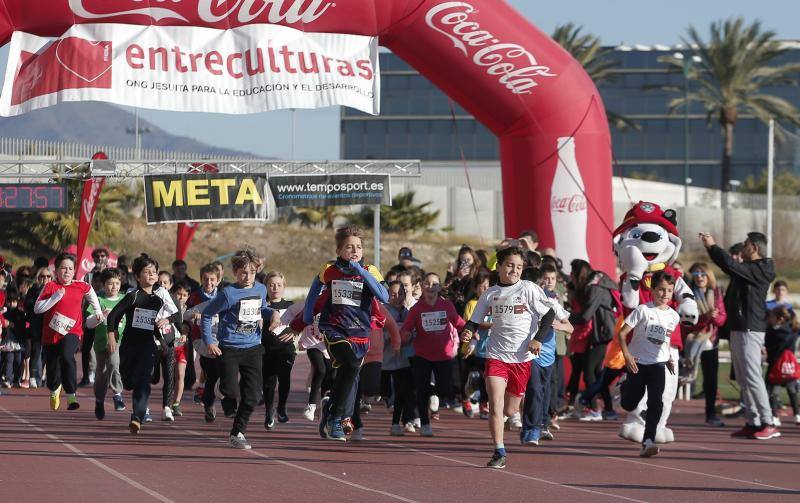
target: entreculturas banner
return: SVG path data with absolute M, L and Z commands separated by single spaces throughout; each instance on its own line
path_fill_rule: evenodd
M 391 205 L 391 197 L 390 176 L 385 174 L 332 174 L 328 175 L 282 175 L 269 177 L 269 185 L 277 207 L 293 206 L 314 207 L 356 205 Z
M 267 174 L 218 173 L 214 174 L 151 175 L 144 176 L 144 184 L 147 224 L 178 222 L 253 220 L 268 220 Z
M 352 107 L 371 114 L 379 114 L 380 78 L 377 37 L 331 33 L 308 33 L 281 25 L 256 24 L 225 30 L 187 26 L 142 26 L 109 23 L 75 25 L 55 41 L 20 31 L 13 33 L 0 108 L 0 115 L 11 116 L 63 102 L 92 100 L 162 110 L 243 114 L 286 108 L 316 108 L 337 105 Z

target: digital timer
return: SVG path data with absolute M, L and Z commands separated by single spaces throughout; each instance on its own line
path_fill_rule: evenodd
M 0 184 L 0 212 L 64 212 L 67 208 L 67 186 L 62 184 L 26 184 L 22 183 L 8 184 Z

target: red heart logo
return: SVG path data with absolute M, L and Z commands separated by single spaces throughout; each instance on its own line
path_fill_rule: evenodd
M 110 70 L 112 66 L 111 41 L 92 41 L 75 37 L 68 37 L 58 41 L 56 48 L 56 59 L 66 70 L 88 83 L 92 83 Z

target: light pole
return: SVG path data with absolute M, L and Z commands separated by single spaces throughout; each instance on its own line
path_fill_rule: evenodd
M 683 61 L 684 93 L 684 185 L 684 207 L 687 208 L 689 204 L 688 187 L 691 180 L 689 170 L 690 147 L 689 120 L 689 109 L 690 105 L 688 97 L 689 95 L 689 74 L 693 62 L 698 63 L 702 61 L 700 57 L 695 55 L 691 57 L 686 56 L 682 53 L 674 53 L 673 58 Z
M 135 147 L 137 160 L 141 160 L 141 135 L 144 134 L 151 133 L 152 131 L 150 127 L 142 128 L 139 127 L 139 112 L 137 107 L 135 110 L 135 128 L 126 128 L 126 133 L 135 135 Z

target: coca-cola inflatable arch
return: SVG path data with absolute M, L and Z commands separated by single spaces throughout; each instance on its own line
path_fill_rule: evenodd
M 121 23 L 144 25 L 201 26 L 222 29 L 257 23 L 281 24 L 309 32 L 329 32 L 379 36 L 380 43 L 396 53 L 465 108 L 500 138 L 506 234 L 513 237 L 526 228 L 536 229 L 543 247 L 555 247 L 561 259 L 588 258 L 595 267 L 614 273 L 614 260 L 610 242 L 610 228 L 612 220 L 610 137 L 603 105 L 595 86 L 579 64 L 558 45 L 502 0 L 443 1 L 439 0 L 0 0 L 0 43 L 6 44 L 15 29 L 42 36 L 59 36 L 76 23 Z

